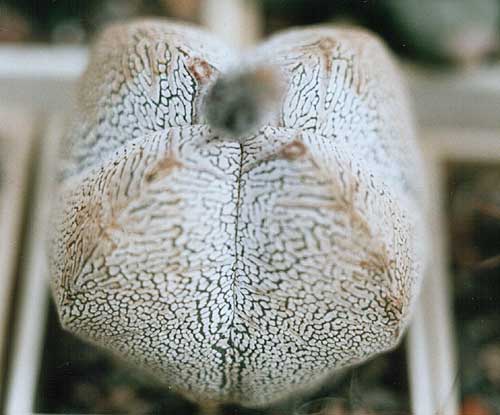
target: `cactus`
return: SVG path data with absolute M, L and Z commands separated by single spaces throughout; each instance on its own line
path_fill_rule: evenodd
M 358 363 L 397 345 L 408 322 L 418 294 L 425 264 L 424 188 L 422 170 L 405 92 L 395 66 L 381 42 L 362 30 L 313 27 L 279 33 L 244 57 L 240 56 L 209 34 L 191 26 L 156 20 L 145 20 L 107 28 L 93 49 L 90 62 L 82 81 L 75 119 L 64 141 L 61 177 L 51 248 L 52 289 L 62 325 L 70 331 L 123 357 L 126 361 L 143 368 L 189 398 L 198 401 L 263 406 L 317 386 L 334 371 Z

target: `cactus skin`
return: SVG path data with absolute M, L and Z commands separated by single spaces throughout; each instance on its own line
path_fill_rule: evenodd
M 250 54 L 255 68 L 273 65 L 284 82 L 283 96 L 268 122 L 247 136 L 233 137 L 215 132 L 206 122 L 204 101 L 212 85 L 238 64 L 237 55 L 211 36 L 196 28 L 165 21 L 147 20 L 110 27 L 96 44 L 81 85 L 78 111 L 64 143 L 60 189 L 51 248 L 52 288 L 62 325 L 75 334 L 105 348 L 153 374 L 190 399 L 263 406 L 319 385 L 332 371 L 358 363 L 396 346 L 406 327 L 419 290 L 425 263 L 424 195 L 420 161 L 406 99 L 398 74 L 386 50 L 375 37 L 360 30 L 317 27 L 286 31 L 273 37 Z

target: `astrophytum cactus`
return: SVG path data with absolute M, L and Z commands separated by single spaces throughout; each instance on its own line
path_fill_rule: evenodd
M 51 250 L 52 287 L 61 322 L 66 329 L 109 350 L 153 374 L 191 399 L 238 403 L 251 406 L 265 405 L 316 385 L 335 370 L 360 362 L 397 345 L 407 324 L 418 293 L 425 263 L 422 173 L 405 95 L 398 75 L 385 48 L 371 35 L 355 29 L 310 28 L 291 30 L 276 36 L 242 57 L 202 30 L 170 22 L 142 21 L 108 28 L 97 42 L 81 84 L 75 120 L 64 141 L 64 156 Z

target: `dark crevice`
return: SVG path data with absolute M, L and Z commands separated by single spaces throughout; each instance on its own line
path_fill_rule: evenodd
M 240 159 L 237 178 L 236 177 L 237 192 L 236 199 L 235 222 L 234 245 L 234 262 L 232 268 L 232 281 L 231 285 L 232 299 L 232 314 L 229 326 L 228 344 L 230 352 L 234 353 L 233 337 L 234 321 L 236 313 L 236 301 L 237 279 L 237 269 L 240 258 L 239 251 L 239 244 L 238 240 L 239 236 L 239 224 L 241 205 L 241 194 L 244 153 L 244 144 L 239 142 L 240 155 Z M 231 381 L 226 379 L 226 383 Z M 234 360 L 233 364 L 237 363 Z M 231 385 L 232 388 L 235 385 Z

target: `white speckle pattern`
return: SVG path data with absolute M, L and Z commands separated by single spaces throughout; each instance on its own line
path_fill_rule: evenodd
M 208 87 L 238 60 L 236 54 L 199 29 L 163 21 L 143 21 L 111 27 L 100 37 L 81 86 L 78 114 L 65 142 L 65 155 L 51 251 L 52 286 L 62 325 L 69 330 L 146 369 L 192 399 L 234 402 L 252 406 L 265 405 L 316 385 L 332 371 L 361 361 L 397 345 L 417 297 L 425 263 L 424 203 L 421 168 L 406 101 L 399 77 L 384 47 L 371 34 L 351 29 L 306 28 L 279 34 L 251 53 L 256 67 L 261 62 L 279 68 L 287 85 L 276 125 L 267 125 L 241 142 L 214 134 L 200 112 Z

